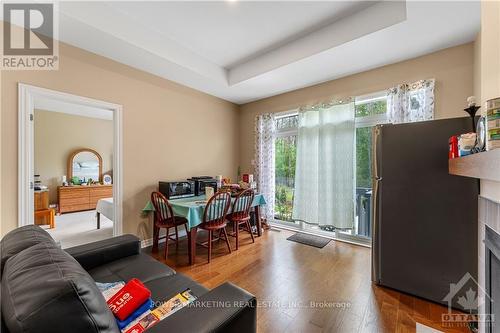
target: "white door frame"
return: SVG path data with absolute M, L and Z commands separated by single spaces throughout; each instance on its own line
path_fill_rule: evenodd
M 98 100 L 21 83 L 18 83 L 18 112 L 19 110 L 18 129 L 18 226 L 34 224 L 34 194 L 33 190 L 34 174 L 34 130 L 33 126 L 34 108 L 34 102 L 36 98 L 42 97 L 89 107 L 105 109 L 109 110 L 113 112 L 113 126 L 114 130 L 113 137 L 113 194 L 114 212 L 113 235 L 117 236 L 122 234 L 122 183 L 123 176 L 122 165 L 122 106 L 120 105 Z

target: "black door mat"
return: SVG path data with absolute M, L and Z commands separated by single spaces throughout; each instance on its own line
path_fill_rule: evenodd
M 301 233 L 295 233 L 295 234 L 287 238 L 287 240 L 311 246 L 318 248 L 322 248 L 328 244 L 331 240 L 331 239 L 313 235 Z

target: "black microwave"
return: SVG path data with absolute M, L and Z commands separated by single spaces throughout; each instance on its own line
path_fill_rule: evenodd
M 217 180 L 211 177 L 207 176 L 202 176 L 198 177 L 193 177 L 187 180 L 190 181 L 194 181 L 195 196 L 204 195 L 205 193 L 205 188 L 207 187 L 211 187 L 214 189 L 214 193 L 217 192 L 218 188 L 217 184 Z
M 159 192 L 165 195 L 169 199 L 173 199 L 191 197 L 195 196 L 195 181 L 187 181 L 159 182 Z

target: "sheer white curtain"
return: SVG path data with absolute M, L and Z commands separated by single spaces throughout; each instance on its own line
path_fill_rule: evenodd
M 354 157 L 355 145 L 354 102 L 350 100 L 346 103 L 340 103 L 324 104 L 299 111 L 299 122 L 293 215 L 294 219 L 321 225 L 330 225 L 336 228 L 343 229 L 352 228 L 354 223 Z
M 275 144 L 276 131 L 275 120 L 272 114 L 263 114 L 257 116 L 255 120 L 255 175 L 259 192 L 263 195 L 267 203 L 264 212 L 267 219 L 273 218 L 274 214 L 275 192 Z
M 391 123 L 403 123 L 430 120 L 434 119 L 434 91 L 435 79 L 430 79 L 428 80 L 422 80 L 409 84 L 401 84 L 388 90 L 387 105 L 388 118 Z

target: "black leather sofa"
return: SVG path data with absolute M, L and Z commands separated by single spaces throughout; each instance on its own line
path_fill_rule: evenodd
M 131 235 L 125 235 L 64 250 L 60 249 L 47 232 L 36 226 L 27 226 L 16 229 L 4 236 L 0 242 L 1 270 L 1 332 L 73 333 L 88 332 L 119 333 L 116 322 L 95 282 L 110 282 L 138 278 L 150 289 L 154 302 L 167 300 L 189 287 L 198 297 L 198 301 L 176 312 L 148 330 L 147 333 L 186 332 L 233 332 L 244 333 L 256 331 L 256 298 L 244 290 L 230 283 L 224 283 L 211 291 L 186 276 L 155 260 L 150 256 L 141 252 L 139 239 Z

